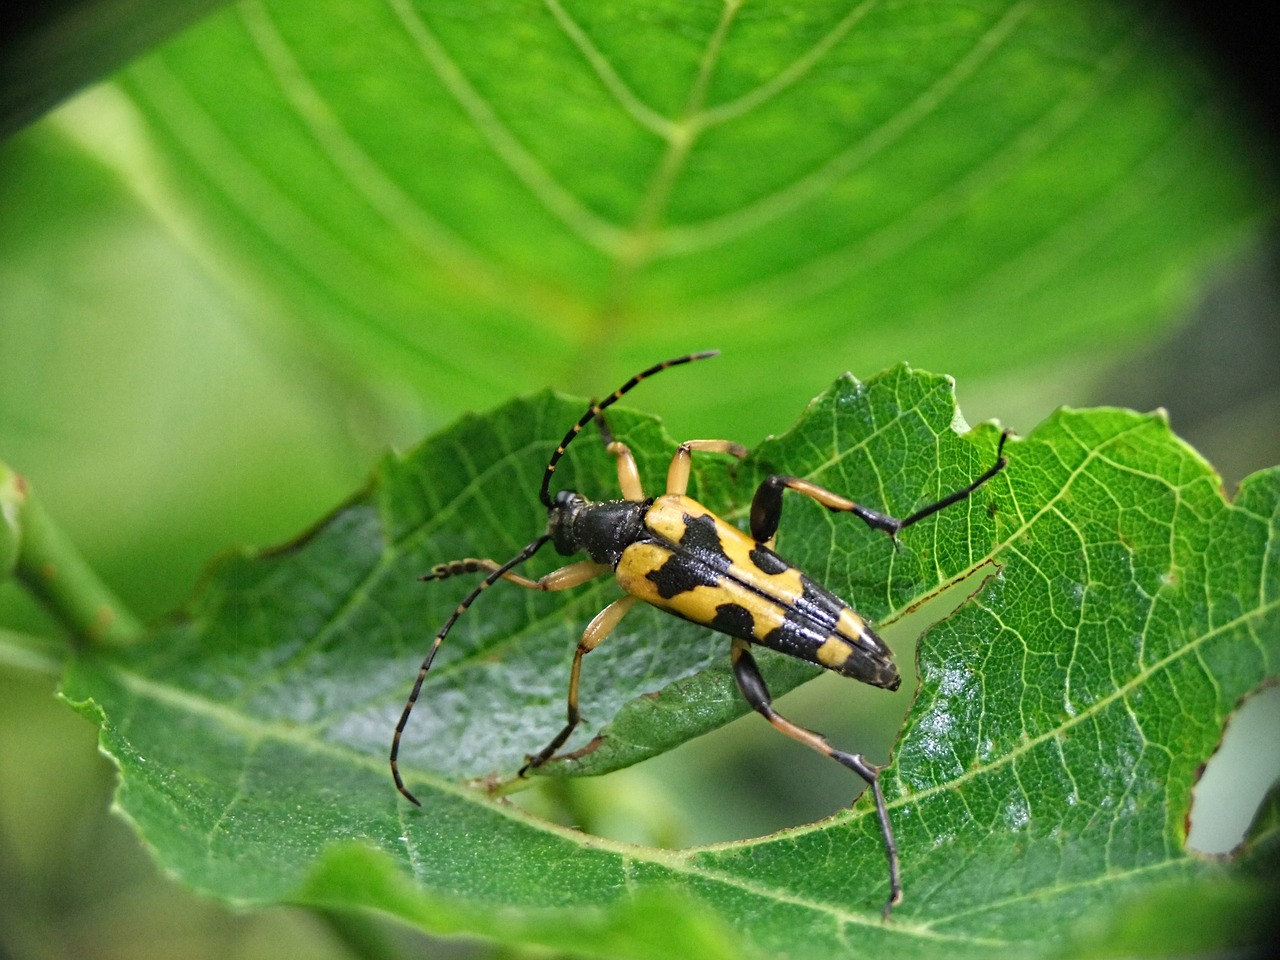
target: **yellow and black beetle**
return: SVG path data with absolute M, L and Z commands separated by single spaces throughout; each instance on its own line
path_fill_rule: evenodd
M 396 787 L 410 802 L 419 803 L 403 783 L 397 762 L 400 740 L 435 655 L 454 624 L 482 592 L 503 578 L 530 589 L 553 591 L 574 587 L 611 572 L 626 595 L 607 606 L 588 624 L 574 653 L 568 691 L 568 717 L 564 728 L 519 770 L 520 777 L 553 757 L 579 723 L 578 694 L 582 658 L 603 641 L 639 600 L 732 637 L 732 668 L 739 687 L 749 705 L 782 732 L 854 771 L 871 786 L 889 863 L 890 895 L 882 911 L 885 917 L 902 898 L 899 858 L 876 767 L 859 755 L 837 750 L 821 735 L 792 723 L 774 710 L 770 694 L 749 648 L 758 644 L 882 688 L 896 691 L 901 681 L 891 652 L 871 627 L 851 606 L 773 552 L 785 489 L 807 495 L 832 512 L 848 512 L 889 536 L 967 497 L 1006 466 L 1003 449 L 1007 434 L 1002 435 L 995 464 L 968 485 L 900 520 L 869 509 L 797 476 L 772 475 L 757 488 L 750 511 L 750 536 L 738 530 L 686 495 L 693 451 L 746 457 L 746 447 L 724 440 L 693 440 L 680 444 L 670 465 L 665 495 L 646 498 L 631 450 L 611 435 L 601 413 L 645 379 L 668 368 L 715 356 L 715 350 L 664 361 L 634 376 L 604 400 L 593 403 L 562 440 L 545 468 L 539 498 L 548 511 L 547 530 L 505 563 L 471 558 L 439 564 L 423 580 L 483 571 L 488 576 L 463 599 L 433 639 L 395 729 L 389 758 Z M 598 420 L 608 453 L 615 458 L 623 500 L 596 502 L 570 490 L 549 492 L 555 469 L 569 444 L 592 420 Z M 533 580 L 511 572 L 549 542 L 565 557 L 584 552 L 589 557 Z

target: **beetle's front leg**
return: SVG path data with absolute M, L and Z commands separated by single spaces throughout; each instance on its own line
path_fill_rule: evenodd
M 488 576 L 460 603 L 435 637 L 432 646 L 424 659 L 394 732 L 390 756 L 390 764 L 395 784 L 402 794 L 417 805 L 418 801 L 405 785 L 399 770 L 398 760 L 401 738 L 436 654 L 453 625 L 480 594 L 499 579 L 506 579 L 528 589 L 555 591 L 572 588 L 612 569 L 609 565 L 582 561 L 559 568 L 536 580 L 514 573 L 511 568 L 531 556 L 546 539 L 539 539 L 506 564 L 500 564 L 492 560 L 468 558 L 440 564 L 420 580 L 446 579 L 456 575 L 484 571 Z
M 624 499 L 633 502 L 643 501 L 645 497 L 642 483 L 634 456 L 626 444 L 615 439 L 604 417 L 602 413 L 596 417 L 601 435 L 607 452 L 615 458 L 619 484 Z
M 525 588 L 543 591 L 559 591 L 580 585 L 611 570 L 610 565 L 584 560 L 561 567 L 536 580 L 528 578 L 509 570 L 502 574 L 501 578 Z M 441 580 L 459 575 L 481 571 L 491 573 L 499 569 L 501 565 L 490 559 L 465 558 L 435 565 L 429 573 L 418 578 L 422 581 Z

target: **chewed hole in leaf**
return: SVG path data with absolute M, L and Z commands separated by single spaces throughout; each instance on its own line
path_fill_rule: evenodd
M 1270 686 L 1247 699 L 1228 721 L 1221 745 L 1207 763 L 1200 780 L 1194 788 L 1187 847 L 1203 854 L 1222 854 L 1230 852 L 1242 842 L 1266 795 L 1280 780 L 1280 686 Z

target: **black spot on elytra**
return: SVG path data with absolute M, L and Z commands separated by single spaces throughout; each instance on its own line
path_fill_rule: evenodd
M 720 569 L 728 570 L 730 562 L 719 537 L 714 519 L 710 515 L 691 516 L 686 513 L 683 517 L 685 528 L 680 540 L 680 546 Z
M 720 604 L 716 609 L 716 613 L 709 626 L 720 632 L 745 639 L 755 639 L 754 619 L 749 611 L 741 605 L 730 603 Z
M 749 556 L 757 568 L 766 574 L 772 575 L 784 572 L 789 568 L 788 564 L 770 550 L 761 546 L 757 546 L 751 550 Z
M 661 597 L 667 599 L 702 586 L 716 586 L 724 572 L 729 571 L 730 563 L 716 532 L 714 520 L 706 515 L 695 517 L 686 514 L 683 518 L 684 528 L 678 547 L 658 569 L 646 573 L 646 578 L 655 584 Z
M 657 569 L 649 572 L 644 576 L 657 586 L 659 595 L 664 599 L 670 599 L 678 595 L 692 590 L 699 586 L 715 586 L 719 578 L 699 564 L 690 562 L 677 553 L 672 555 Z

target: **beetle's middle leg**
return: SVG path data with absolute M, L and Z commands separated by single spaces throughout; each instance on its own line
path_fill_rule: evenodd
M 567 700 L 567 722 L 563 729 L 538 753 L 529 757 L 517 774 L 522 778 L 531 770 L 550 760 L 569 738 L 581 719 L 578 704 L 578 699 L 582 660 L 585 655 L 595 649 L 613 630 L 639 598 L 628 595 L 617 600 L 606 607 L 588 624 L 576 648 L 572 665 Z
M 887 808 L 878 778 L 879 768 L 865 760 L 860 754 L 851 754 L 834 748 L 825 737 L 796 724 L 777 713 L 772 704 L 772 698 L 746 641 L 734 637 L 732 644 L 732 668 L 739 688 L 752 708 L 761 714 L 777 729 L 823 755 L 831 758 L 857 773 L 871 788 L 888 859 L 890 878 L 890 896 L 883 908 L 883 916 L 887 919 L 892 908 L 902 901 L 902 893 L 899 857 Z
M 533 555 L 550 537 L 545 535 L 530 543 L 523 551 L 502 565 L 492 560 L 468 558 L 438 565 L 420 580 L 444 579 L 464 573 L 485 571 L 488 576 L 455 609 L 436 636 L 420 667 L 415 681 L 394 732 L 390 755 L 390 766 L 397 789 L 416 805 L 420 803 L 404 784 L 398 765 L 399 747 L 406 726 L 436 654 L 453 625 L 480 595 L 499 579 L 507 579 L 527 588 L 548 591 L 567 589 L 585 582 L 611 569 L 608 565 L 584 560 L 558 569 L 535 581 L 512 572 L 513 567 Z

